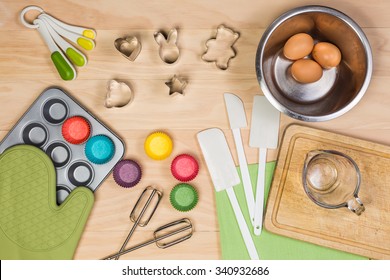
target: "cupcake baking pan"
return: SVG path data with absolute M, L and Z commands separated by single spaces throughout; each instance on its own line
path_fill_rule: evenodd
M 70 96 L 61 89 L 57 88 L 49 88 L 41 94 L 6 136 L 0 144 L 0 154 L 9 147 L 19 144 L 26 144 L 33 145 L 43 150 L 51 158 L 56 169 L 57 177 L 57 198 L 58 204 L 62 203 L 71 191 L 79 186 L 85 186 L 95 191 L 112 170 L 117 162 L 124 156 L 124 145 L 121 139 Z M 77 138 L 78 141 L 71 141 Z

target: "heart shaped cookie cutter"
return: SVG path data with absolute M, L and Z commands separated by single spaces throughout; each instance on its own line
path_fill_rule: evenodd
M 138 56 L 141 51 L 142 47 L 140 42 L 137 37 L 133 36 L 126 36 L 128 37 L 121 38 L 117 38 L 114 43 L 114 44 L 116 48 L 123 56 L 131 61 L 134 61 Z

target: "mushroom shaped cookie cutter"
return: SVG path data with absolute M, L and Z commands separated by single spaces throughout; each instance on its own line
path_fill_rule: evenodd
M 107 92 L 104 106 L 107 108 L 117 107 L 118 108 L 123 107 L 131 102 L 132 102 L 134 94 L 133 93 L 129 85 L 123 82 L 121 82 L 114 80 L 109 80 L 107 86 Z

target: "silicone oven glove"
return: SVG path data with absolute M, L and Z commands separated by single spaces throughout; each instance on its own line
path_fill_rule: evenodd
M 90 189 L 83 187 L 76 188 L 59 207 L 56 203 L 56 173 L 51 159 L 40 149 L 27 145 L 17 145 L 6 150 L 0 157 L 0 259 L 72 259 L 86 222 L 94 202 L 94 195 Z

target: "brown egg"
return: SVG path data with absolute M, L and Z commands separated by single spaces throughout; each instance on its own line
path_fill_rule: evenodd
M 323 71 L 323 70 L 320 65 L 316 62 L 310 59 L 301 59 L 294 62 L 291 67 L 291 73 L 294 79 L 299 82 L 302 83 L 312 83 L 317 81 L 322 77 Z
M 314 43 L 313 38 L 309 35 L 305 33 L 298 33 L 289 38 L 285 44 L 283 49 L 283 53 L 285 57 L 291 60 L 297 60 L 303 58 L 308 55 L 310 54 L 313 49 Z
M 327 69 L 338 66 L 341 60 L 341 53 L 337 46 L 327 42 L 320 42 L 315 45 L 312 53 L 312 57 L 324 68 Z

